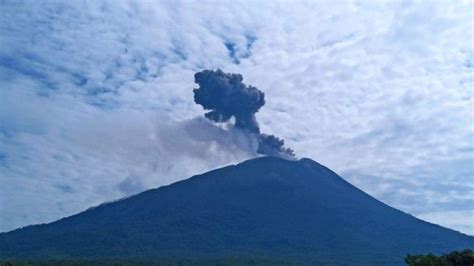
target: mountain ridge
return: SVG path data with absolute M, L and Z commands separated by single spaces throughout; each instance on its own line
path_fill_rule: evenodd
M 27 257 L 107 258 L 111 257 L 140 258 L 168 257 L 215 258 L 232 255 L 247 257 L 294 258 L 300 261 L 322 261 L 339 264 L 349 261 L 353 264 L 366 265 L 376 262 L 380 265 L 400 265 L 405 253 L 428 252 L 441 253 L 456 249 L 474 247 L 474 237 L 424 221 L 389 206 L 352 185 L 328 168 L 310 159 L 304 158 L 297 161 L 289 161 L 275 157 L 260 157 L 193 176 L 169 185 L 145 191 L 136 195 L 94 207 L 75 215 L 47 224 L 30 226 L 0 234 L 0 258 L 13 258 L 20 253 Z

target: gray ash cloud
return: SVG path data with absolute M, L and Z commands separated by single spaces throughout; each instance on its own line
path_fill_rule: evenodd
M 292 149 L 284 147 L 284 140 L 272 135 L 261 134 L 255 115 L 265 103 L 265 94 L 256 87 L 250 86 L 244 84 L 242 74 L 226 73 L 219 69 L 217 70 L 203 70 L 195 74 L 195 82 L 200 86 L 194 90 L 194 101 L 198 104 L 202 105 L 204 109 L 209 111 L 204 116 L 210 120 L 219 123 L 228 122 L 233 116 L 235 119 L 235 127 L 239 128 L 246 131 L 250 134 L 256 134 L 259 144 L 257 152 L 266 155 L 283 157 L 289 159 L 294 158 L 294 153 Z
M 294 151 L 290 148 L 285 147 L 284 144 L 284 140 L 277 137 L 273 135 L 261 134 L 258 137 L 258 141 L 259 145 L 257 151 L 258 153 L 267 155 L 271 156 L 275 156 L 282 157 L 288 159 L 294 159 L 295 157 Z

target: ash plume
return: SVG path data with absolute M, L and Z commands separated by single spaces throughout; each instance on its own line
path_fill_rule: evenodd
M 285 147 L 284 144 L 284 140 L 277 137 L 273 135 L 261 134 L 258 137 L 258 141 L 259 145 L 257 151 L 258 153 L 267 155 L 271 156 L 275 156 L 282 157 L 288 159 L 293 159 L 295 156 L 294 151 L 290 148 Z
M 242 83 L 243 79 L 241 74 L 225 73 L 218 69 L 217 71 L 207 70 L 202 71 L 195 74 L 195 83 L 199 84 L 199 88 L 193 90 L 194 94 L 194 99 L 196 103 L 202 105 L 205 110 L 212 110 L 205 114 L 205 117 L 215 122 L 227 122 L 233 115 L 235 118 L 235 126 L 239 128 L 246 129 L 252 132 L 259 133 L 259 128 L 254 114 L 265 104 L 264 93 L 255 87 L 247 86 Z
M 284 140 L 272 135 L 261 134 L 255 115 L 265 103 L 265 94 L 257 88 L 252 86 L 248 86 L 244 84 L 242 74 L 226 73 L 219 69 L 217 70 L 204 70 L 195 74 L 195 81 L 200 87 L 193 90 L 195 103 L 200 104 L 205 110 L 209 110 L 204 116 L 210 120 L 219 123 L 228 122 L 233 116 L 235 119 L 235 127 L 239 128 L 249 133 L 257 135 L 258 145 L 257 152 L 265 155 L 282 157 L 288 159 L 293 159 L 295 156 L 292 149 L 284 147 Z

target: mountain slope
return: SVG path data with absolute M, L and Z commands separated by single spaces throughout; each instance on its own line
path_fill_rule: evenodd
M 162 258 L 166 257 L 209 259 L 233 256 L 240 257 L 262 257 L 282 259 L 293 259 L 300 262 L 361 265 L 401 265 L 406 253 L 446 252 L 452 249 L 474 248 L 474 238 L 418 219 L 381 203 L 353 186 L 325 167 L 309 159 L 289 161 L 273 157 L 263 157 L 215 170 L 157 189 L 149 190 L 129 198 L 99 206 L 78 214 L 49 224 L 32 226 L 6 233 L 0 234 L 0 258 Z

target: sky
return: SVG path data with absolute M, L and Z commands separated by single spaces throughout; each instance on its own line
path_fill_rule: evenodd
M 147 189 L 169 184 L 212 169 L 256 157 L 255 146 L 244 133 L 228 124 L 216 125 L 203 118 L 204 110 L 193 102 L 194 73 L 207 68 L 242 74 L 245 82 L 265 92 L 266 103 L 257 114 L 262 132 L 280 136 L 299 158 L 308 157 L 329 167 L 353 184 L 385 203 L 425 220 L 474 235 L 474 18 L 474 1 L 121 1 L 7 1 L 0 1 L 0 231 L 7 231 L 31 224 L 44 223 L 77 213 L 100 203 L 126 197 Z

